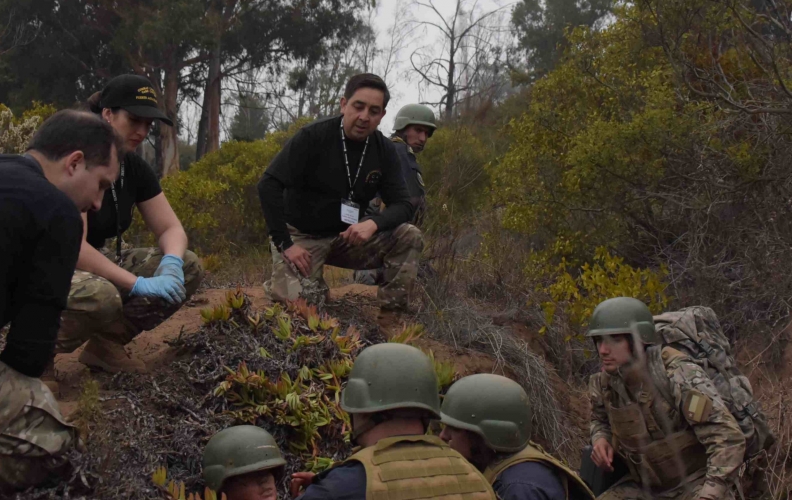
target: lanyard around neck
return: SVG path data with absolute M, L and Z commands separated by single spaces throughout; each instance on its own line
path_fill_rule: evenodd
M 116 218 L 116 263 L 120 265 L 121 259 L 121 220 L 117 193 L 115 187 L 115 182 L 111 184 L 112 197 L 114 201 Z M 122 190 L 124 186 L 124 177 L 125 173 L 124 162 L 122 161 L 120 165 L 120 186 Z
M 341 122 L 340 132 L 341 134 L 344 158 L 350 191 L 349 196 L 350 201 L 352 200 L 354 187 L 356 183 L 364 161 L 369 139 L 369 137 L 367 137 L 354 180 L 352 178 L 349 166 L 344 128 L 343 127 L 343 118 Z

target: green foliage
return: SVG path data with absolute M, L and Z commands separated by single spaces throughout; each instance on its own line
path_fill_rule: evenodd
M 312 457 L 311 468 L 319 470 L 328 466 L 327 460 L 317 456 L 317 442 L 331 436 L 338 437 L 337 432 L 346 437 L 350 431 L 349 418 L 339 407 L 342 384 L 351 370 L 354 357 L 363 346 L 358 331 L 352 326 L 342 336 L 338 320 L 326 315 L 319 315 L 315 307 L 300 300 L 290 304 L 286 311 L 278 304 L 264 310 L 264 314 L 248 315 L 248 324 L 264 335 L 271 335 L 289 355 L 295 355 L 304 363 L 294 377 L 283 371 L 276 380 L 271 380 L 264 371 L 251 371 L 244 362 L 235 370 L 228 368 L 229 376 L 215 389 L 215 395 L 223 396 L 236 408 L 231 412 L 238 421 L 251 422 L 263 417 L 275 425 L 285 427 L 288 431 L 290 450 Z M 228 296 L 228 306 L 242 308 L 244 304 L 237 304 L 242 292 L 235 292 Z M 266 358 L 272 357 L 262 346 L 260 355 Z
M 567 43 L 564 31 L 581 26 L 591 27 L 611 10 L 614 0 L 593 0 L 586 2 L 579 2 L 575 0 L 557 0 L 549 2 L 541 2 L 537 0 L 522 0 L 515 5 L 512 14 L 512 22 L 519 38 L 519 48 L 525 53 L 529 71 L 529 80 L 534 80 L 552 70 Z
M 548 284 L 538 286 L 537 290 L 550 297 L 549 301 L 542 303 L 546 323 L 551 324 L 558 308 L 563 307 L 569 320 L 573 325 L 580 326 L 586 325 L 595 307 L 602 301 L 613 297 L 624 296 L 637 298 L 645 302 L 653 313 L 658 314 L 668 306 L 669 299 L 665 292 L 666 285 L 663 283 L 668 271 L 663 267 L 658 271 L 647 269 L 636 269 L 625 263 L 622 258 L 612 255 L 603 247 L 597 249 L 592 264 L 586 263 L 576 267 L 564 259 L 554 268 L 541 263 L 544 269 L 534 268 L 530 271 L 548 276 L 549 280 Z M 539 258 L 536 262 L 541 262 L 545 259 Z M 544 326 L 540 333 L 545 331 Z
M 438 381 L 438 389 L 441 391 L 451 385 L 458 375 L 453 361 L 440 361 L 436 359 L 433 350 L 420 348 L 432 361 Z M 401 332 L 391 337 L 387 342 L 394 343 L 400 343 L 409 345 L 413 345 L 422 337 L 425 332 L 425 328 L 423 324 L 414 323 L 405 325 Z
M 251 141 L 263 139 L 269 127 L 269 118 L 267 114 L 264 101 L 254 94 L 240 94 L 237 99 L 238 103 L 238 107 L 236 113 L 233 118 L 230 130 L 231 138 L 236 141 Z
M 208 155 L 192 165 L 188 171 L 181 172 L 163 179 L 162 186 L 170 203 L 186 230 L 192 247 L 204 254 L 229 254 L 242 245 L 267 245 L 266 226 L 261 210 L 256 185 L 264 171 L 289 137 L 306 122 L 295 123 L 289 131 L 270 134 L 262 140 L 251 142 L 226 142 L 219 150 Z M 134 234 L 149 235 L 138 215 L 128 238 L 135 238 Z
M 488 175 L 485 167 L 493 158 L 493 153 L 475 133 L 472 128 L 464 126 L 440 127 L 428 141 L 426 148 L 418 157 L 422 169 L 427 191 L 427 195 L 431 208 L 428 216 L 435 224 L 446 225 L 451 217 L 469 214 L 484 200 L 489 183 Z
M 21 116 L 15 117 L 12 111 L 4 105 L 0 104 L 0 153 L 5 154 L 21 154 L 25 152 L 30 141 L 38 127 L 45 120 L 55 112 L 55 108 L 51 105 L 47 105 L 34 101 L 32 107 L 23 112 Z
M 82 381 L 80 394 L 76 411 L 73 416 L 73 421 L 83 437 L 87 436 L 91 426 L 96 423 L 103 413 L 99 399 L 99 383 L 93 378 L 87 377 Z
M 642 192 L 655 188 L 662 177 L 669 152 L 688 147 L 697 130 L 699 119 L 696 105 L 679 101 L 671 80 L 671 69 L 660 50 L 643 45 L 639 26 L 619 21 L 598 34 L 580 28 L 571 35 L 568 59 L 534 87 L 530 109 L 510 128 L 514 143 L 505 157 L 491 168 L 493 180 L 492 201 L 504 207 L 503 223 L 506 228 L 541 237 L 548 246 L 561 239 L 570 240 L 586 255 L 591 255 L 595 247 L 619 244 L 627 235 L 625 216 L 650 225 L 658 205 L 645 199 Z
M 218 499 L 217 493 L 207 487 L 204 490 L 204 495 L 202 498 L 200 493 L 192 493 L 186 494 L 184 482 L 172 480 L 168 481 L 168 472 L 166 466 L 161 466 L 156 468 L 151 477 L 152 482 L 163 496 L 168 500 L 227 500 L 225 493 Z

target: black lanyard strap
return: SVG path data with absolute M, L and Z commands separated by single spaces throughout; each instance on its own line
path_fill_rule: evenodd
M 115 187 L 115 181 L 111 186 L 112 197 L 114 201 L 116 218 L 116 263 L 120 265 L 121 259 L 121 219 L 117 193 Z M 120 185 L 122 190 L 124 187 L 124 177 L 125 171 L 123 160 L 120 165 Z
M 369 137 L 367 136 L 364 147 L 355 177 L 353 182 L 349 166 L 345 136 L 343 125 L 343 119 L 342 117 L 340 129 L 346 170 L 348 176 L 349 188 L 350 186 L 349 200 L 352 202 L 354 186 L 358 179 L 365 157 L 369 140 Z

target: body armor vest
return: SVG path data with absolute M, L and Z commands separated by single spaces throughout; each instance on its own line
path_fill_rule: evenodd
M 489 466 L 484 472 L 485 477 L 492 485 L 503 471 L 516 464 L 527 462 L 539 462 L 549 467 L 560 474 L 566 495 L 567 499 L 575 500 L 582 499 L 594 499 L 595 496 L 588 487 L 578 475 L 568 467 L 554 457 L 545 452 L 540 446 L 530 441 L 529 444 L 522 450 L 504 459 Z
M 375 445 L 364 448 L 350 457 L 346 462 L 355 461 L 359 462 L 364 466 L 366 473 L 366 500 L 411 500 L 428 498 L 450 500 L 495 500 L 495 495 L 490 485 L 481 473 L 472 465 L 440 439 L 434 436 L 398 436 L 380 440 Z
M 604 403 L 607 411 L 612 432 L 614 449 L 624 457 L 633 478 L 645 487 L 659 492 L 678 487 L 683 481 L 705 475 L 708 457 L 705 448 L 699 441 L 693 430 L 686 422 L 682 425 L 671 425 L 678 420 L 678 410 L 667 403 L 656 391 L 662 390 L 652 386 L 663 383 L 670 384 L 667 375 L 663 374 L 664 380 L 657 380 L 660 376 L 652 374 L 650 387 L 639 390 L 636 403 L 628 394 L 622 379 L 611 377 L 604 373 L 601 379 Z M 666 366 L 675 359 L 685 355 L 666 346 L 662 351 L 662 365 Z M 660 356 L 660 349 L 646 354 Z

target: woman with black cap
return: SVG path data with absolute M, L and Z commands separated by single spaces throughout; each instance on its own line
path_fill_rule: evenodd
M 203 271 L 195 254 L 187 250 L 187 235 L 167 200 L 151 167 L 134 151 L 146 137 L 154 119 L 173 127 L 173 122 L 159 109 L 156 92 L 148 78 L 136 75 L 122 75 L 110 80 L 103 90 L 87 100 L 91 111 L 102 116 L 122 139 L 125 145 L 118 181 L 105 194 L 101 210 L 84 215 L 84 236 L 76 271 L 73 278 L 67 307 L 62 316 L 56 352 L 71 352 L 88 341 L 78 360 L 89 366 L 112 372 L 126 371 L 143 372 L 146 368 L 142 361 L 131 358 L 123 347 L 142 331 L 151 329 L 173 314 L 196 291 L 203 277 Z M 154 234 L 158 242 L 158 248 L 136 248 L 122 250 L 122 236 L 131 224 L 135 206 L 139 210 L 146 225 Z M 108 248 L 105 241 L 115 237 L 115 243 Z

